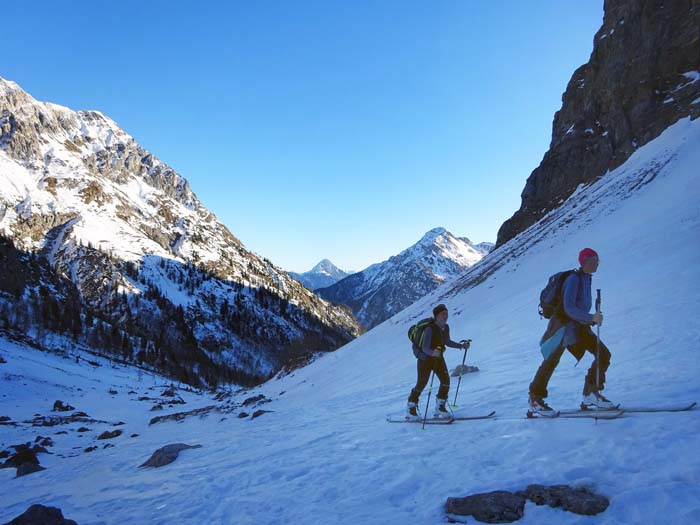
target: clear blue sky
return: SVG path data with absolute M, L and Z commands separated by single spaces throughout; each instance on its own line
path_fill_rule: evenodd
M 477 242 L 495 240 L 498 227 L 518 208 L 525 181 L 550 145 L 552 119 L 572 72 L 588 60 L 603 14 L 603 0 L 471 1 L 350 0 L 222 2 L 168 1 L 70 2 L 3 0 L 2 45 L 0 76 L 15 81 L 36 98 L 77 109 L 96 109 L 111 117 L 145 147 L 189 180 L 197 196 L 246 246 L 288 270 L 305 271 L 325 257 L 342 268 L 357 270 L 386 259 L 417 241 L 428 230 L 439 225 Z

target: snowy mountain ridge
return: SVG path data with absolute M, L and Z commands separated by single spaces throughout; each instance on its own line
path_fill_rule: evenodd
M 207 369 L 207 381 L 212 381 L 227 368 L 252 376 L 269 376 L 290 360 L 305 353 L 333 349 L 359 334 L 361 329 L 347 311 L 324 302 L 266 259 L 251 252 L 196 198 L 185 179 L 137 143 L 113 121 L 96 111 L 73 111 L 65 107 L 36 101 L 15 83 L 0 79 L 0 233 L 23 253 L 45 256 L 55 271 L 77 288 L 83 307 L 116 330 L 125 356 L 197 381 L 195 368 Z M 78 338 L 90 339 L 98 325 L 82 326 Z M 20 319 L 24 331 L 33 319 Z M 36 290 L 46 285 L 36 281 Z
M 367 328 L 373 327 L 405 308 L 446 281 L 455 277 L 468 268 L 474 265 L 484 257 L 483 248 L 476 249 L 467 238 L 458 238 L 441 226 L 426 232 L 417 243 L 383 262 L 374 264 L 362 271 L 352 275 L 327 288 L 316 290 L 320 296 L 334 302 L 347 305 L 352 309 L 357 319 Z

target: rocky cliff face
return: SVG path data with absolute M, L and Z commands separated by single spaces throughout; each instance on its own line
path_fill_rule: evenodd
M 655 138 L 670 125 L 684 117 L 697 118 L 700 114 L 700 3 L 695 0 L 606 0 L 604 4 L 604 22 L 594 38 L 594 47 L 589 62 L 575 71 L 563 96 L 562 108 L 554 117 L 551 145 L 539 167 L 532 172 L 523 191 L 521 208 L 499 228 L 497 248 L 529 227 L 568 198 L 580 184 L 589 184 L 625 162 L 636 149 Z
M 317 290 L 319 295 L 331 301 L 349 306 L 359 321 L 368 329 L 374 327 L 410 305 L 448 280 L 455 277 L 482 259 L 484 247 L 476 249 L 467 238 L 457 238 L 444 228 L 436 228 L 426 233 L 420 241 L 411 247 L 381 263 L 375 264 L 360 272 L 351 275 L 332 286 Z
M 315 351 L 335 349 L 360 333 L 361 329 L 348 311 L 323 301 L 270 262 L 247 250 L 200 202 L 185 179 L 145 149 L 108 117 L 94 111 L 79 111 L 36 101 L 15 83 L 0 79 L 0 233 L 17 252 L 15 259 L 31 267 L 39 257 L 80 296 L 80 318 L 89 320 L 74 337 L 85 343 L 96 342 L 108 349 L 111 343 L 94 335 L 94 330 L 111 330 L 123 358 L 140 360 L 193 381 L 232 377 L 225 370 L 235 370 L 238 377 L 265 378 L 290 361 Z M 31 288 L 51 290 L 52 283 L 30 281 L 24 294 L 5 296 L 4 301 L 31 300 Z M 29 314 L 21 322 L 34 323 Z

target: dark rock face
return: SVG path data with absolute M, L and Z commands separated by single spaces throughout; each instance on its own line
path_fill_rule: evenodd
M 477 494 L 461 498 L 447 498 L 445 509 L 448 514 L 467 516 L 472 515 L 476 520 L 487 523 L 508 523 L 516 521 L 523 517 L 526 496 L 505 491 L 494 491 L 487 493 Z
M 609 505 L 609 500 L 603 496 L 595 494 L 584 488 L 574 488 L 564 485 L 546 486 L 534 484 L 529 486 L 522 494 L 529 499 L 538 505 L 548 505 L 555 508 L 560 507 L 564 510 L 582 515 L 596 515 L 606 510 Z
M 698 118 L 700 113 L 700 3 L 692 0 L 605 0 L 603 25 L 594 37 L 594 48 L 589 61 L 575 71 L 563 96 L 562 109 L 555 114 L 550 147 L 539 167 L 532 172 L 521 195 L 521 208 L 500 227 L 496 246 L 500 246 L 533 224 L 571 195 L 580 183 L 588 184 L 625 162 L 635 150 L 658 136 L 669 126 L 684 117 Z
M 160 467 L 173 462 L 178 456 L 180 451 L 183 450 L 193 448 L 201 448 L 201 445 L 195 445 L 193 446 L 181 443 L 177 443 L 164 446 L 153 453 L 151 457 L 147 461 L 140 465 L 140 467 Z
M 74 520 L 65 519 L 60 509 L 55 507 L 48 507 L 36 504 L 31 506 L 22 514 L 5 525 L 77 525 Z

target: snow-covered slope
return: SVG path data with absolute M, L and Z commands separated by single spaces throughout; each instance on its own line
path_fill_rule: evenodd
M 374 264 L 362 271 L 352 275 L 327 288 L 316 290 L 320 296 L 334 302 L 347 305 L 352 309 L 357 319 L 367 328 L 372 328 L 397 313 L 450 279 L 454 278 L 483 258 L 486 253 L 484 247 L 477 248 L 466 238 L 459 238 L 440 226 L 429 231 L 415 244 L 384 262 Z
M 80 453 L 105 426 L 95 424 L 82 439 L 71 425 L 68 434 L 56 434 L 57 429 L 0 426 L 1 447 L 51 434 L 54 455 L 38 454 L 45 470 L 14 480 L 13 469 L 0 470 L 0 522 L 8 521 L 34 503 L 57 506 L 81 525 L 118 523 L 357 524 L 443 524 L 445 498 L 499 489 L 520 490 L 530 483 L 586 485 L 609 497 L 612 505 L 600 516 L 584 517 L 528 503 L 521 524 L 642 524 L 687 525 L 700 522 L 700 412 L 627 415 L 615 421 L 523 419 L 528 385 L 540 361 L 538 341 L 546 323 L 537 316 L 538 293 L 552 272 L 575 265 L 577 250 L 588 245 L 599 251 L 602 261 L 593 286 L 601 289 L 606 319 L 600 333 L 613 353 L 606 394 L 622 404 L 662 404 L 700 400 L 700 341 L 700 207 L 700 122 L 684 119 L 637 151 L 625 164 L 588 188 L 581 188 L 562 207 L 485 258 L 459 280 L 441 288 L 343 348 L 294 373 L 233 397 L 235 403 L 259 393 L 273 400 L 261 408 L 273 411 L 253 420 L 236 418 L 241 409 L 230 401 L 218 403 L 234 411 L 147 426 L 146 404 L 132 399 L 153 383 L 123 369 L 90 369 L 6 342 L 0 346 L 2 413 L 15 421 L 30 420 L 34 413 L 46 414 L 53 399 L 61 399 L 101 420 L 126 422 L 124 435 L 112 440 L 116 447 Z M 494 421 L 458 422 L 442 428 L 387 424 L 386 414 L 401 412 L 414 379 L 415 365 L 405 333 L 408 325 L 441 300 L 448 305 L 453 336 L 474 339 L 466 361 L 482 369 L 463 378 L 459 393 L 459 410 L 480 412 L 495 409 L 499 417 Z M 576 407 L 590 355 L 578 367 L 567 354 L 550 382 L 550 402 L 557 408 Z M 184 451 L 172 465 L 153 470 L 136 468 L 158 447 L 178 441 L 203 447 Z M 187 396 L 188 408 L 212 403 L 211 398 Z M 450 368 L 461 362 L 462 352 L 447 350 Z M 113 385 L 118 394 L 104 395 Z
M 314 290 L 330 286 L 345 278 L 351 274 L 337 268 L 329 259 L 323 259 L 309 271 L 302 273 L 288 272 L 292 277 L 311 290 Z

